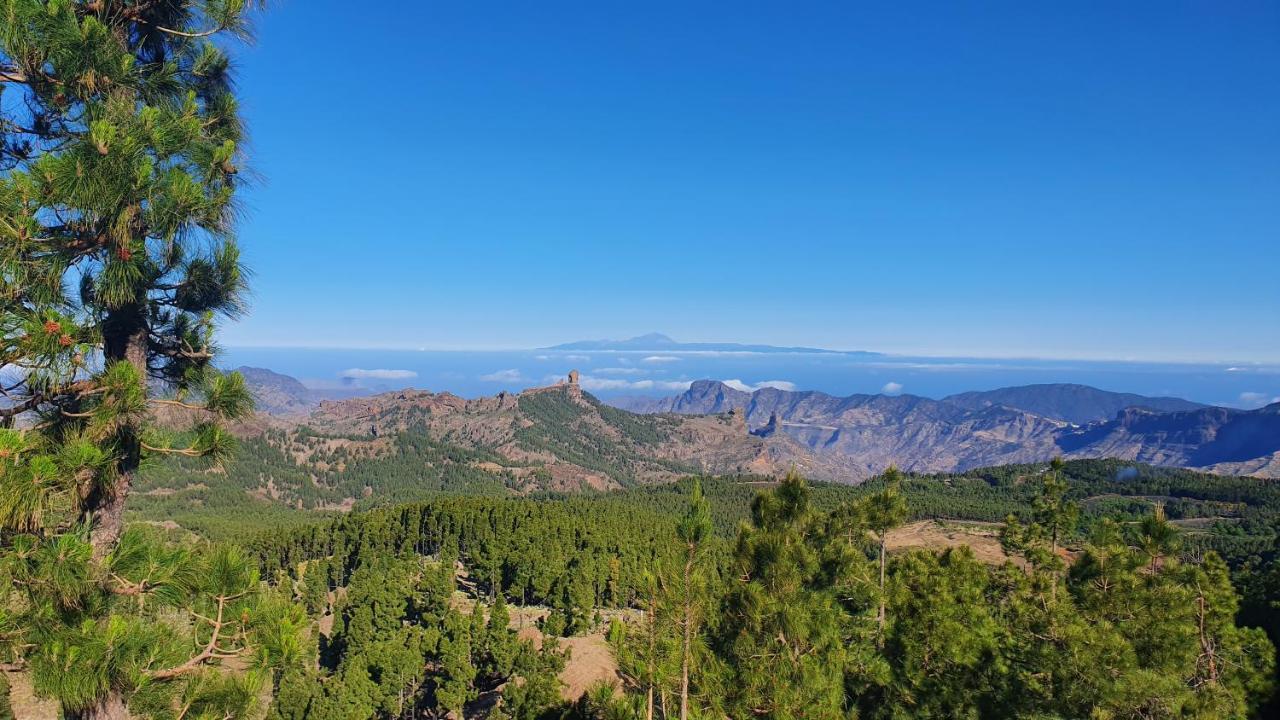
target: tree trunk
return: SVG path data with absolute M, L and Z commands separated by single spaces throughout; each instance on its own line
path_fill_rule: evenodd
M 119 430 L 120 456 L 117 465 L 115 478 L 110 485 L 91 493 L 83 512 L 91 522 L 90 541 L 95 558 L 101 559 L 113 549 L 123 529 L 124 508 L 131 482 L 141 460 L 140 427 L 126 426 Z M 109 363 L 123 361 L 133 366 L 139 377 L 145 393 L 148 377 L 148 331 L 143 308 L 138 306 L 114 311 L 103 322 L 104 359 Z
M 656 633 L 656 590 L 650 597 L 650 607 L 648 621 L 649 636 L 648 641 L 647 670 L 647 683 L 646 720 L 653 720 L 654 712 L 654 692 L 656 669 L 655 671 Z
M 68 718 L 76 718 L 76 720 L 131 720 L 123 696 L 116 691 L 112 691 L 100 700 L 98 704 L 77 714 L 68 714 Z
M 877 619 L 878 629 L 878 645 L 883 647 L 885 630 L 886 618 L 885 583 L 886 575 L 886 539 L 887 533 L 881 533 L 879 538 L 880 542 L 879 555 L 879 606 Z
M 684 596 L 682 600 L 682 652 L 681 675 L 680 708 L 680 720 L 688 720 L 689 675 L 692 614 L 690 596 L 692 591 L 691 584 L 691 578 L 694 548 L 690 545 L 684 571 Z

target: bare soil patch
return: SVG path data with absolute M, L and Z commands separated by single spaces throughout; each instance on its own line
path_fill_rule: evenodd
M 938 551 L 953 547 L 968 546 L 980 562 L 998 566 L 1011 559 L 1002 549 L 995 526 L 988 524 L 963 524 L 928 520 L 908 524 L 890 531 L 886 544 L 890 552 L 918 549 L 928 549 Z

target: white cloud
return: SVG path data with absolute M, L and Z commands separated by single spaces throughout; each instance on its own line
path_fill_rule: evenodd
M 739 379 L 726 379 L 721 382 L 730 388 L 744 392 L 753 392 L 760 389 L 767 388 L 772 388 L 787 391 L 793 391 L 797 388 L 794 383 L 783 380 L 771 380 L 763 381 L 754 385 L 750 385 Z
M 563 359 L 571 362 L 575 362 L 590 363 L 591 360 L 590 356 L 573 354 L 563 356 Z
M 903 389 L 903 385 L 900 383 L 891 381 L 884 384 L 881 389 L 881 393 L 889 395 L 895 395 L 901 393 Z
M 479 377 L 480 380 L 488 382 L 520 382 L 526 379 L 518 369 L 503 369 Z
M 1239 402 L 1242 407 L 1251 408 L 1258 408 L 1273 403 L 1280 402 L 1280 397 L 1269 397 L 1267 393 L 1245 391 L 1239 394 Z
M 354 379 L 374 379 L 387 380 L 415 378 L 418 374 L 414 371 L 398 369 L 373 369 L 351 368 L 340 373 L 340 377 Z
M 678 362 L 680 358 L 673 356 L 654 355 L 645 357 L 642 361 L 648 363 L 663 363 Z
M 592 370 L 594 373 L 606 375 L 641 375 L 646 374 L 646 370 L 640 368 L 624 367 L 607 367 Z
M 662 390 L 667 391 L 684 391 L 690 387 L 692 381 L 662 381 L 646 379 L 642 380 L 628 380 L 617 378 L 604 378 L 588 375 L 580 376 L 580 386 L 589 391 L 619 391 L 623 390 L 640 391 Z
M 544 361 L 545 361 L 549 360 L 549 356 L 545 355 L 537 355 L 533 357 L 535 360 Z

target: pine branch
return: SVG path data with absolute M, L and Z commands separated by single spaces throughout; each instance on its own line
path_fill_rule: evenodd
M 155 398 L 148 398 L 147 402 L 156 404 L 172 406 L 195 411 L 214 412 L 206 406 L 182 402 L 183 401 Z
M 26 84 L 28 81 L 27 75 L 17 68 L 0 66 L 0 83 L 9 83 Z
M 220 633 L 226 623 L 223 619 L 226 602 L 231 598 L 220 595 L 217 599 L 217 608 L 216 619 L 210 621 L 212 626 L 212 633 L 210 639 L 201 652 L 180 665 L 170 668 L 147 673 L 152 679 L 159 680 L 173 679 L 194 671 L 201 667 L 205 661 L 219 657 L 220 651 L 218 644 Z
M 227 26 L 221 25 L 205 31 L 189 32 L 176 30 L 157 25 L 152 25 L 155 29 L 161 32 L 172 35 L 187 38 L 202 38 L 214 35 L 227 29 Z
M 165 454 L 179 455 L 189 457 L 200 457 L 204 454 L 192 448 L 165 448 L 152 446 L 144 442 L 139 445 L 145 450 L 158 453 Z
M 0 408 L 0 418 L 9 418 L 37 408 L 43 400 L 42 395 L 35 395 L 22 402 L 8 407 Z

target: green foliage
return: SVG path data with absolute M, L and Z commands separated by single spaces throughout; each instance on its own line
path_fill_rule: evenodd
M 99 564 L 83 533 L 67 533 L 44 541 L 31 536 L 17 536 L 3 559 L 3 576 L 14 589 L 7 604 L 12 615 L 5 618 L 14 630 L 3 637 L 10 650 L 22 648 L 37 694 L 55 699 L 67 711 L 91 710 L 114 691 L 127 699 L 136 715 L 164 717 L 177 701 L 192 707 L 218 708 L 229 717 L 243 716 L 253 705 L 252 685 L 260 680 L 255 674 L 227 675 L 212 669 L 232 657 L 258 670 L 274 670 L 297 662 L 302 612 L 259 582 L 256 567 L 236 547 L 176 546 L 166 544 L 138 529 L 127 531 L 111 555 Z
M 0 584 L 0 606 L 14 631 L 3 636 L 9 659 L 29 673 L 38 694 L 55 699 L 67 715 L 163 717 L 247 717 L 270 673 L 297 660 L 300 613 L 260 584 L 255 566 L 237 549 L 200 543 L 177 546 L 124 529 L 124 501 L 144 460 L 170 455 L 223 463 L 236 443 L 220 424 L 253 409 L 243 378 L 215 370 L 214 318 L 241 312 L 245 275 L 233 237 L 244 134 L 231 86 L 225 38 L 248 36 L 248 12 L 261 3 L 243 0 L 178 0 L 167 2 L 0 0 L 0 369 L 0 564 L 11 583 Z M 226 671 L 232 657 L 242 672 Z
M 495 693 L 498 686 L 532 685 L 520 705 L 532 713 L 541 713 L 557 702 L 555 675 L 564 663 L 551 642 L 538 652 L 528 641 L 520 641 L 509 625 L 509 613 L 501 601 L 493 606 L 486 623 L 483 606 L 477 604 L 470 613 L 462 613 L 450 602 L 454 586 L 451 566 L 415 557 L 367 556 L 354 571 L 335 610 L 334 629 L 304 666 L 319 666 L 315 671 L 293 670 L 282 677 L 269 717 L 281 720 L 346 720 L 350 718 L 392 718 L 453 713 L 457 716 L 482 693 Z M 548 683 L 543 675 L 550 671 L 551 698 L 532 692 Z
M 807 717 L 1136 717 L 1244 717 L 1270 694 L 1275 651 L 1261 631 L 1236 626 L 1236 601 L 1225 563 L 1212 553 L 1195 563 L 1167 555 L 1170 543 L 1155 543 L 1144 529 L 1127 541 L 1116 523 L 1100 522 L 1079 560 L 1071 567 L 1063 593 L 1045 591 L 1061 582 L 1056 573 L 980 565 L 966 548 L 938 553 L 914 551 L 891 558 L 887 594 L 889 620 L 881 645 L 869 631 L 876 579 L 867 569 L 867 555 L 832 555 L 834 539 L 855 537 L 848 530 L 859 523 L 874 537 L 885 524 L 869 519 L 877 515 L 838 510 L 824 517 L 813 513 L 804 484 L 788 478 L 770 497 L 756 501 L 752 525 L 739 535 L 733 576 L 743 578 L 727 587 L 713 646 L 725 671 L 723 696 L 729 716 L 750 713 L 766 717 Z M 1049 485 L 1039 508 L 1060 507 L 1058 490 Z M 1153 565 L 1147 543 L 1161 548 Z M 1157 512 L 1149 527 L 1167 527 Z M 1039 518 L 1049 522 L 1055 516 L 1045 510 Z
M 521 413 L 532 423 L 515 429 L 516 441 L 527 449 L 552 453 L 561 460 L 600 472 L 625 484 L 634 482 L 639 471 L 649 466 L 679 472 L 691 472 L 693 468 L 675 462 L 656 459 L 643 451 L 645 447 L 657 444 L 670 435 L 671 421 L 658 416 L 630 414 L 604 405 L 589 395 L 583 395 L 580 401 L 569 397 L 568 391 L 557 389 L 549 391 L 520 395 L 519 400 Z M 587 425 L 588 406 L 603 419 L 608 428 L 603 429 Z M 621 442 L 614 439 L 612 434 L 625 438 Z

